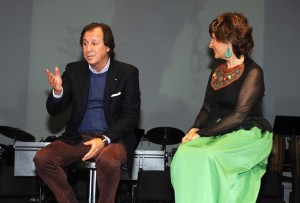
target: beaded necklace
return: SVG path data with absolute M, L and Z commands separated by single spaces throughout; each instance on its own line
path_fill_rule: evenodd
M 229 85 L 240 78 L 244 71 L 244 63 L 243 63 L 232 68 L 228 69 L 225 63 L 223 64 L 222 64 L 213 72 L 212 76 L 211 85 L 214 90 L 218 90 Z

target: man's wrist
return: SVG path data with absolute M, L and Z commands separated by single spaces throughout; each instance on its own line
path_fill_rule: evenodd
M 100 137 L 105 147 L 109 144 L 108 139 L 104 136 L 102 136 Z
M 53 96 L 56 98 L 61 98 L 63 94 L 63 88 L 60 93 L 56 92 L 53 88 L 52 93 L 53 91 Z

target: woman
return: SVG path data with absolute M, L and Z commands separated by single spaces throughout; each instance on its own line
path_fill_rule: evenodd
M 265 172 L 267 161 L 272 145 L 272 127 L 262 116 L 262 99 L 264 95 L 264 82 L 262 69 L 249 56 L 254 44 L 252 36 L 252 28 L 249 24 L 247 19 L 242 13 L 224 13 L 212 21 L 209 26 L 209 31 L 211 38 L 209 46 L 214 52 L 214 58 L 225 60 L 221 65 L 214 67 L 210 76 L 203 105 L 192 127 L 184 137 L 171 163 L 171 178 L 175 193 L 176 203 L 255 203 L 260 187 L 260 180 Z

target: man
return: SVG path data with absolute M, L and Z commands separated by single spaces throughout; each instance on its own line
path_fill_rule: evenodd
M 55 141 L 38 151 L 34 159 L 37 173 L 43 181 L 53 192 L 58 202 L 63 203 L 73 203 L 77 202 L 76 197 L 72 189 L 68 183 L 64 168 L 68 165 L 75 161 L 94 159 L 96 163 L 97 171 L 97 183 L 99 190 L 99 194 L 98 203 L 113 203 L 120 178 L 121 165 L 128 162 L 128 167 L 132 166 L 132 160 L 126 158 L 133 156 L 135 143 L 134 130 L 138 125 L 140 110 L 140 95 L 138 74 L 138 70 L 131 65 L 114 60 L 114 40 L 112 32 L 109 26 L 101 23 L 93 23 L 88 25 L 82 30 L 80 42 L 82 48 L 84 60 L 68 64 L 61 77 L 58 66 L 52 74 L 47 68 L 46 73 L 49 84 L 53 89 L 48 98 L 47 103 L 47 110 L 51 116 L 55 116 L 63 112 L 71 105 L 71 112 L 69 121 L 67 122 L 65 132 Z

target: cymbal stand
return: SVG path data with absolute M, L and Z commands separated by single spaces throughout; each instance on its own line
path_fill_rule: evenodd
M 19 129 L 20 128 L 15 128 L 16 131 L 15 132 L 13 142 L 14 142 L 13 145 L 14 147 L 17 140 L 17 137 Z
M 166 148 L 166 138 L 164 135 L 163 144 L 162 142 L 162 147 L 161 148 L 164 153 L 164 160 L 165 166 L 164 164 L 165 169 L 168 169 L 169 168 L 169 164 L 168 157 L 169 156 L 167 151 Z

